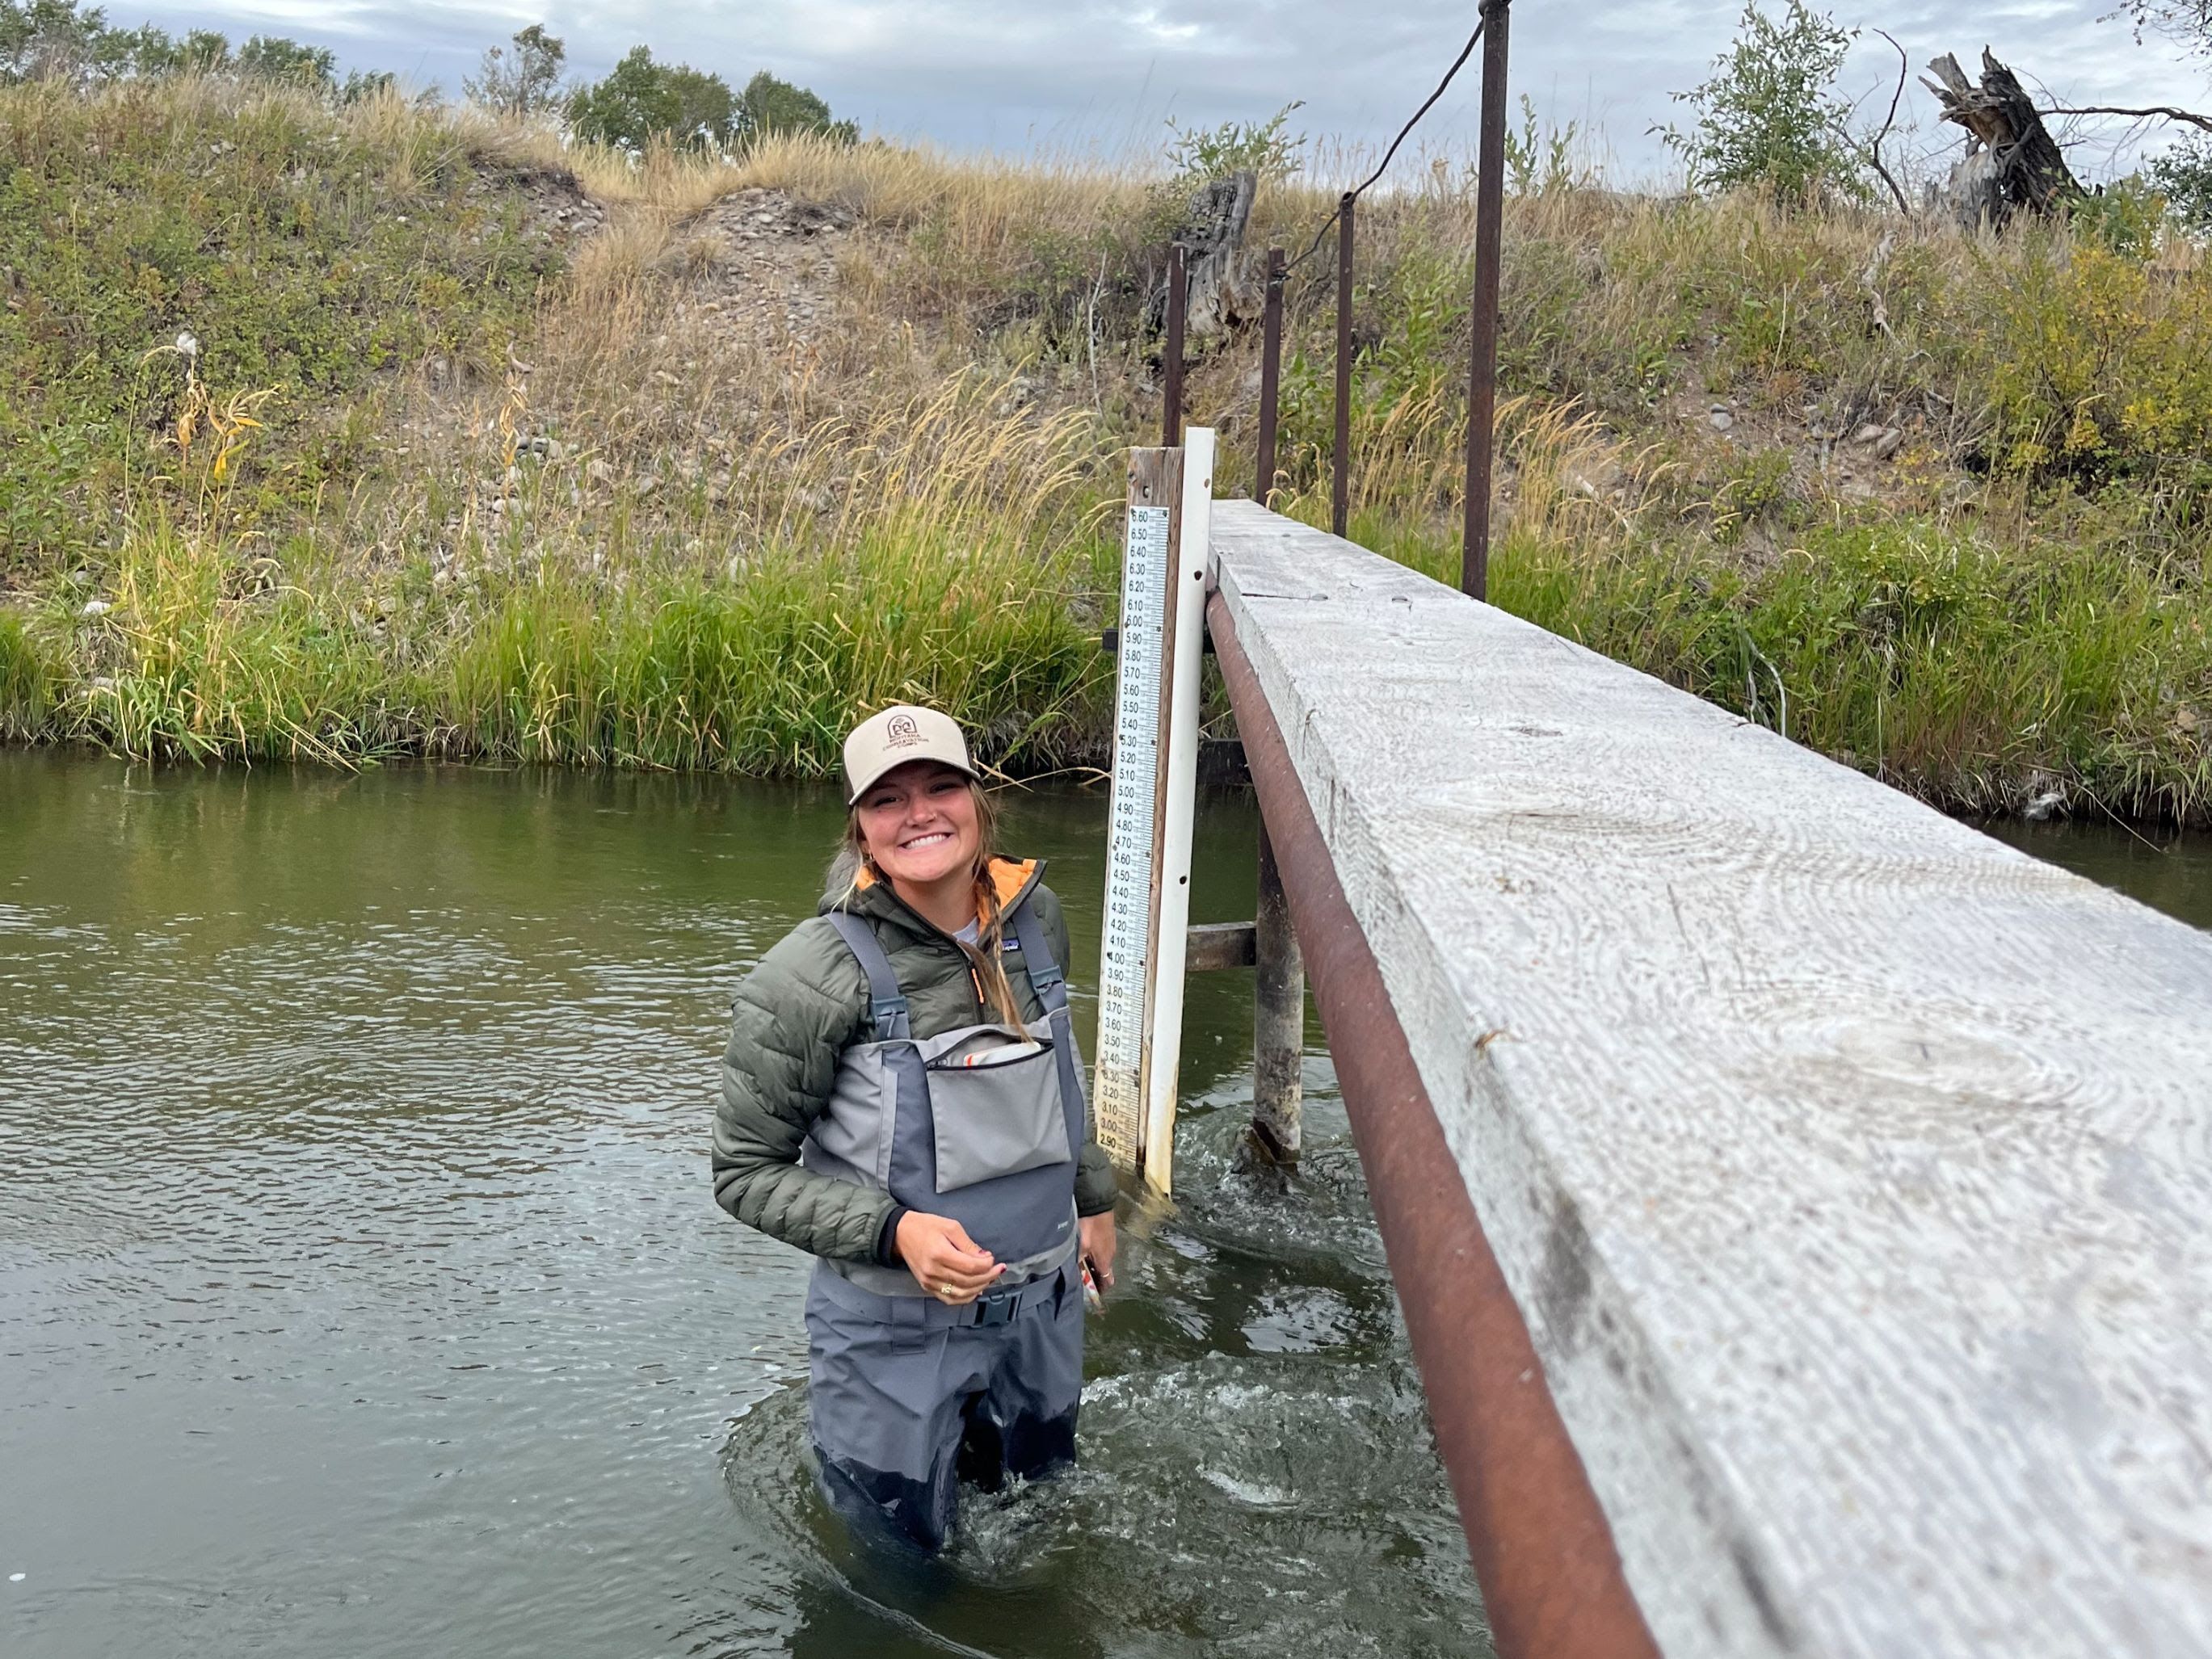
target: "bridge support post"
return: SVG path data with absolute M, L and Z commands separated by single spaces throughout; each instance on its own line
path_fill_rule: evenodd
M 1258 832 L 1258 893 L 1255 927 L 1255 1082 L 1253 1133 L 1261 1152 L 1278 1164 L 1296 1162 L 1302 1151 L 1302 1081 L 1305 994 L 1304 961 L 1291 926 L 1287 899 L 1264 817 Z

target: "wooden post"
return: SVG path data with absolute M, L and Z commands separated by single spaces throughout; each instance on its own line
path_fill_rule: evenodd
M 1335 380 L 1334 442 L 1332 476 L 1332 532 L 1340 537 L 1346 534 L 1348 518 L 1348 465 L 1350 445 L 1350 403 L 1352 390 L 1352 317 L 1353 271 L 1355 196 L 1346 191 L 1340 200 Z
M 1305 993 L 1303 958 L 1291 923 L 1285 892 L 1264 818 L 1258 834 L 1258 898 L 1255 925 L 1255 1083 L 1253 1133 L 1263 1153 L 1277 1163 L 1296 1162 L 1302 1150 L 1302 1070 Z
M 1165 342 L 1164 351 L 1163 447 L 1175 447 L 1182 443 L 1184 362 L 1184 343 L 1188 290 L 1185 248 L 1179 241 L 1170 246 L 1166 293 Z

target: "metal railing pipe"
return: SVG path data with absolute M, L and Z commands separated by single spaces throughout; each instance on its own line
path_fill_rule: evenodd
M 1270 504 L 1276 475 L 1283 298 L 1285 270 L 1284 248 L 1274 247 L 1268 249 L 1263 316 L 1261 377 L 1254 496 L 1263 505 Z
M 1483 68 L 1477 188 L 1476 264 L 1466 462 L 1467 477 L 1461 587 L 1465 593 L 1486 600 L 1493 469 L 1503 182 L 1510 0 L 1483 0 Z
M 1336 335 L 1334 437 L 1332 468 L 1332 532 L 1340 536 L 1346 535 L 1349 500 L 1350 404 L 1352 390 L 1352 298 L 1356 193 L 1346 192 L 1340 203 Z

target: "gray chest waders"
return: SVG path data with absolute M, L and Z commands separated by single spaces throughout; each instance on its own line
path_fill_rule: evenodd
M 958 1476 L 994 1488 L 1006 1473 L 1032 1478 L 1073 1460 L 1083 1333 L 1073 1188 L 1085 1116 L 1064 977 L 1026 901 L 1008 917 L 1045 1017 L 1018 1031 L 988 1024 L 915 1038 L 908 1000 L 872 927 L 847 913 L 828 915 L 869 979 L 872 1038 L 843 1051 L 830 1101 L 801 1152 L 808 1169 L 887 1192 L 908 1208 L 951 1218 L 1006 1268 L 997 1285 L 975 1303 L 953 1309 L 933 1298 L 904 1267 L 819 1261 L 807 1300 L 812 1427 L 827 1495 L 861 1528 L 934 1550 L 951 1528 Z

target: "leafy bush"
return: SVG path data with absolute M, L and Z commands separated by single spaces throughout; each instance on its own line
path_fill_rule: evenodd
M 2138 173 L 2100 186 L 2094 193 L 2073 202 L 2069 214 L 2077 233 L 2121 256 L 2142 259 L 2155 254 L 2171 210 L 2166 197 Z
M 847 144 L 858 139 L 855 124 L 833 120 L 828 105 L 814 94 L 763 71 L 757 73 L 741 94 L 734 94 L 721 77 L 683 65 L 655 64 L 648 48 L 641 45 L 630 51 L 605 79 L 573 94 L 568 107 L 569 124 L 576 137 L 640 152 L 657 139 L 684 149 L 733 149 L 758 137 L 812 132 Z
M 1300 169 L 1306 137 L 1289 131 L 1289 118 L 1303 103 L 1300 100 L 1285 105 L 1265 122 L 1226 122 L 1212 128 L 1185 128 L 1170 118 L 1168 124 L 1173 137 L 1167 148 L 1167 159 L 1178 178 L 1194 183 L 1227 177 L 1241 170 L 1251 170 L 1262 184 L 1285 180 Z
M 1588 185 L 1594 181 L 1589 169 L 1577 160 L 1581 124 L 1571 120 L 1565 126 L 1540 125 L 1534 103 L 1525 93 L 1521 96 L 1522 122 L 1518 131 L 1509 126 L 1504 133 L 1504 159 L 1508 188 L 1517 196 L 1554 195 Z
M 80 87 L 131 78 L 148 78 L 189 70 L 207 73 L 231 72 L 285 82 L 325 92 L 337 90 L 334 53 L 283 37 L 255 35 L 234 55 L 227 36 L 211 30 L 194 29 L 179 40 L 150 23 L 129 31 L 108 27 L 105 9 L 72 0 L 0 0 L 0 83 L 52 81 Z M 364 78 L 356 76 L 349 83 L 358 93 Z
M 1787 11 L 1778 21 L 1747 3 L 1734 44 L 1714 60 L 1712 78 L 1674 99 L 1693 106 L 1698 119 L 1687 133 L 1671 126 L 1654 130 L 1685 160 L 1692 187 L 1704 191 L 1765 185 L 1786 200 L 1807 204 L 1832 191 L 1856 197 L 1864 193 L 1860 157 L 1844 130 L 1850 106 L 1832 90 L 1854 33 L 1839 27 L 1829 14 L 1813 11 L 1802 0 L 1786 0 Z
M 2146 178 L 2165 198 L 2169 212 L 2188 230 L 2199 236 L 2212 236 L 2212 137 L 2192 137 L 2152 160 L 2146 169 Z
M 2199 279 L 2167 283 L 2137 260 L 2093 242 L 2070 246 L 2057 241 L 2037 257 L 2024 260 L 2008 283 L 1978 292 L 1984 314 L 1959 319 L 1983 360 L 1994 416 L 1995 459 L 2002 466 L 2026 472 L 2057 470 L 2093 477 L 2199 457 L 2212 445 L 2212 283 Z

